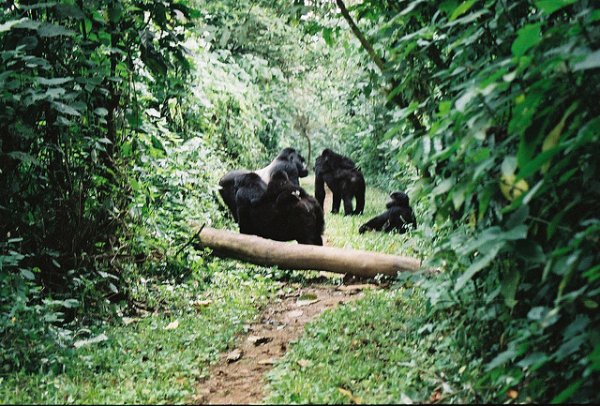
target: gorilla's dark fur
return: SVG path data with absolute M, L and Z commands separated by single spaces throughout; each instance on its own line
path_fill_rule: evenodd
M 408 225 L 411 224 L 413 229 L 416 229 L 417 225 L 413 211 L 410 206 L 408 196 L 402 192 L 398 191 L 390 194 L 390 201 L 386 204 L 387 210 L 380 215 L 373 218 L 364 224 L 359 229 L 359 234 L 369 230 L 373 230 L 389 232 L 396 229 L 399 233 L 405 233 L 408 229 Z
M 352 160 L 329 149 L 325 149 L 315 162 L 315 196 L 323 209 L 325 194 L 324 184 L 326 183 L 333 193 L 332 213 L 338 213 L 342 199 L 344 203 L 344 215 L 362 214 L 364 210 L 365 200 L 365 181 L 361 171 L 356 166 Z M 353 211 L 352 206 L 353 197 L 356 199 L 356 207 Z
M 267 186 L 263 180 L 261 179 L 259 175 L 253 172 L 251 172 L 238 176 L 235 180 L 235 188 L 236 192 L 235 197 L 235 202 L 237 210 L 235 218 L 239 219 L 239 213 L 246 210 L 250 207 L 257 204 L 261 199 L 267 190 Z
M 322 236 L 324 229 L 324 219 L 323 212 L 317 201 L 300 187 L 293 184 L 284 170 L 278 170 L 273 173 L 266 189 L 259 198 L 253 198 L 264 188 L 264 183 L 256 173 L 241 174 L 237 182 L 238 189 L 236 195 L 238 221 L 240 232 L 244 234 L 252 234 L 279 241 L 286 241 L 295 240 L 301 244 L 323 245 Z
M 287 173 L 289 179 L 294 185 L 299 186 L 299 177 L 306 177 L 309 173 L 304 159 L 294 148 L 285 148 L 279 154 L 269 165 L 254 172 L 262 179 L 266 187 L 273 173 L 278 170 L 282 170 Z M 224 175 L 219 181 L 220 190 L 219 191 L 225 203 L 236 221 L 238 221 L 237 212 L 237 208 L 235 202 L 237 189 L 236 186 L 236 180 L 241 176 L 252 172 L 247 170 L 232 170 Z

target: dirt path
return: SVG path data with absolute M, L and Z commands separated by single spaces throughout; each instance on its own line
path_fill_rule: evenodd
M 199 384 L 197 403 L 202 404 L 260 404 L 264 396 L 263 389 L 266 383 L 264 376 L 276 360 L 285 354 L 289 342 L 297 338 L 303 333 L 305 324 L 319 316 L 325 310 L 361 297 L 364 289 L 377 287 L 374 285 L 363 284 L 346 286 L 316 285 L 305 287 L 283 285 L 277 295 L 277 299 L 266 308 L 253 324 L 246 326 L 247 334 L 238 338 L 236 349 L 222 356 L 218 363 L 212 367 L 208 379 Z

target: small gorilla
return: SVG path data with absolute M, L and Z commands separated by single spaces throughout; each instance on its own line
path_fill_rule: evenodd
M 279 154 L 269 165 L 254 172 L 261 178 L 265 185 L 268 184 L 272 173 L 277 170 L 282 170 L 286 172 L 291 182 L 298 187 L 299 183 L 299 178 L 308 176 L 308 170 L 304 159 L 294 148 L 285 148 Z M 219 192 L 223 200 L 233 216 L 236 222 L 238 221 L 237 212 L 237 207 L 235 202 L 237 190 L 236 185 L 237 178 L 252 172 L 247 170 L 233 170 L 225 174 L 219 181 Z
M 390 194 L 390 201 L 386 204 L 387 210 L 382 214 L 373 218 L 359 228 L 359 233 L 362 234 L 366 231 L 373 230 L 389 232 L 396 229 L 399 233 L 405 233 L 408 229 L 408 225 L 411 224 L 413 229 L 416 229 L 417 225 L 413 211 L 409 205 L 409 198 L 404 192 L 397 191 Z
M 329 149 L 325 149 L 315 162 L 315 196 L 323 208 L 325 195 L 324 183 L 326 183 L 333 193 L 332 213 L 338 213 L 342 199 L 344 203 L 344 215 L 362 214 L 364 210 L 365 200 L 365 181 L 361 171 L 356 166 L 352 160 Z M 356 208 L 352 210 L 352 201 L 354 197 L 356 200 Z
M 279 241 L 286 241 L 295 240 L 300 244 L 323 245 L 322 236 L 324 229 L 324 219 L 323 212 L 317 201 L 300 187 L 293 184 L 284 170 L 277 170 L 272 175 L 268 185 L 260 197 L 255 198 L 264 187 L 264 183 L 258 174 L 254 173 L 245 174 L 240 176 L 236 198 L 238 221 L 240 232 L 244 234 L 252 234 Z

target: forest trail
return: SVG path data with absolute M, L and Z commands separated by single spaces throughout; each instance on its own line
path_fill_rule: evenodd
M 238 338 L 234 349 L 222 354 L 218 362 L 212 366 L 207 379 L 199 383 L 194 404 L 260 404 L 265 395 L 266 374 L 278 359 L 284 356 L 290 343 L 294 342 L 303 334 L 305 325 L 320 316 L 323 311 L 363 297 L 363 290 L 379 288 L 377 285 L 357 282 L 353 284 L 333 285 L 332 273 L 322 272 L 323 282 L 304 286 L 283 282 L 274 299 L 251 324 L 245 326 L 245 333 Z M 326 194 L 324 203 L 325 211 L 330 211 L 332 203 L 332 191 L 325 185 Z M 324 244 L 328 247 L 327 230 L 323 236 Z
M 265 375 L 275 362 L 285 354 L 289 344 L 301 336 L 304 331 L 305 324 L 316 318 L 324 311 L 362 297 L 364 289 L 379 288 L 375 284 L 360 284 L 336 286 L 321 284 L 316 284 L 306 287 L 284 283 L 277 293 L 276 299 L 268 305 L 256 321 L 245 328 L 246 333 L 238 338 L 236 348 L 222 355 L 220 360 L 211 368 L 208 379 L 199 384 L 195 403 L 204 404 L 260 404 L 265 394 L 263 391 L 266 384 Z

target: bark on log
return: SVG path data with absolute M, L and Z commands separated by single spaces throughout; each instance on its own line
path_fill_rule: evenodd
M 256 236 L 240 234 L 232 231 L 204 227 L 199 234 L 199 238 L 203 246 L 212 248 L 214 253 L 219 256 L 239 259 L 259 265 L 271 266 L 275 265 L 283 269 L 304 270 L 317 270 L 368 277 L 373 277 L 378 274 L 395 275 L 399 272 L 413 272 L 420 269 L 421 264 L 418 259 L 413 258 L 359 250 L 335 248 L 274 241 Z

